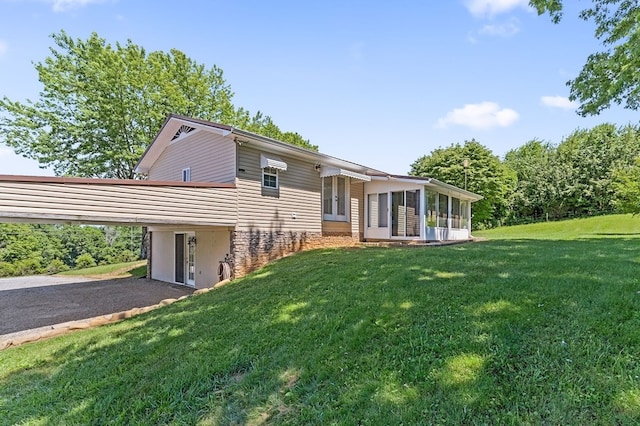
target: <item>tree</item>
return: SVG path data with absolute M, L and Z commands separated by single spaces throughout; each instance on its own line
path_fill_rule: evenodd
M 582 20 L 591 20 L 596 24 L 595 37 L 601 41 L 606 50 L 591 54 L 577 77 L 567 82 L 570 88 L 570 99 L 581 102 L 578 112 L 582 116 L 595 115 L 615 103 L 636 111 L 640 106 L 640 55 L 638 49 L 640 42 L 640 6 L 637 1 L 623 0 L 592 0 L 592 6 L 581 11 L 579 15 Z M 558 23 L 562 19 L 563 0 L 531 0 L 530 5 L 536 8 L 539 14 L 549 13 L 553 22 Z
M 0 100 L 0 141 L 15 149 L 17 153 L 36 160 L 43 166 L 52 167 L 56 174 L 87 177 L 135 178 L 134 168 L 145 149 L 159 130 L 168 113 L 176 113 L 231 125 L 243 125 L 258 133 L 267 132 L 270 137 L 281 138 L 311 149 L 318 149 L 296 133 L 284 133 L 268 118 L 259 113 L 252 117 L 247 110 L 235 108 L 231 102 L 233 94 L 225 80 L 221 69 L 216 66 L 207 69 L 174 48 L 168 53 L 158 51 L 149 53 L 129 40 L 124 46 L 117 42 L 114 48 L 94 32 L 87 40 L 74 40 L 63 31 L 52 36 L 55 46 L 50 49 L 51 55 L 34 66 L 44 87 L 38 101 L 16 102 L 5 97 Z
M 640 129 L 630 125 L 618 128 L 612 124 L 602 124 L 590 129 L 580 129 L 575 131 L 564 140 L 557 148 L 559 163 L 564 166 L 565 173 L 568 178 L 565 189 L 562 195 L 570 211 L 579 216 L 614 212 L 613 200 L 614 195 L 613 182 L 613 176 L 615 169 L 631 167 L 640 151 Z
M 62 242 L 65 249 L 66 256 L 62 260 L 68 265 L 74 265 L 78 257 L 84 254 L 87 254 L 97 261 L 103 260 L 105 251 L 107 246 L 106 240 L 102 229 L 94 226 L 63 226 L 55 228 L 57 232 L 58 237 Z
M 619 168 L 614 171 L 613 187 L 614 195 L 613 204 L 620 212 L 627 213 L 631 213 L 635 215 L 640 214 L 640 156 L 632 167 Z
M 481 195 L 485 198 L 473 204 L 474 225 L 491 226 L 499 225 L 506 215 L 508 204 L 508 197 L 515 185 L 515 175 L 487 148 L 475 140 L 465 141 L 464 145 L 457 144 L 432 151 L 430 155 L 421 157 L 411 165 L 410 175 L 431 177 L 464 189 L 466 180 L 466 188 L 470 191 Z M 465 172 L 465 159 L 469 161 Z
M 560 170 L 556 163 L 556 148 L 549 143 L 534 139 L 520 147 L 509 151 L 505 156 L 504 164 L 516 173 L 517 184 L 510 198 L 510 218 L 515 222 L 543 217 L 551 213 L 559 199 L 558 195 L 559 189 L 558 185 L 560 176 L 557 174 Z
M 64 255 L 64 247 L 56 235 L 51 235 L 51 225 L 19 224 L 8 223 L 10 224 L 0 224 L 0 276 L 22 275 L 39 273 L 44 272 L 42 268 Z

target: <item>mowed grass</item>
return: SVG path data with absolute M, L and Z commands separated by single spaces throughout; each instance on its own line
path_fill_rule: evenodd
M 484 231 L 477 231 L 473 233 L 474 236 L 485 237 L 492 239 L 526 239 L 549 240 L 564 240 L 612 238 L 640 238 L 640 216 L 624 215 L 618 214 L 552 222 L 543 222 L 532 224 L 502 227 Z
M 0 424 L 192 424 L 215 425 L 242 424 L 537 424 L 639 424 L 640 411 L 640 218 L 612 216 L 592 219 L 508 228 L 483 233 L 486 242 L 434 248 L 375 248 L 319 250 L 288 257 L 221 288 L 119 323 L 0 352 Z
M 121 278 L 130 277 L 142 277 L 146 276 L 146 260 L 137 261 L 105 265 L 100 265 L 92 267 L 61 272 L 58 275 L 87 276 L 96 276 L 117 277 Z

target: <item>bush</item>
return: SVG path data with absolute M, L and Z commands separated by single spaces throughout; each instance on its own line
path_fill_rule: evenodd
M 83 253 L 76 258 L 75 263 L 77 269 L 82 269 L 96 266 L 96 262 L 94 258 L 88 253 Z
M 67 265 L 61 260 L 56 258 L 52 260 L 46 268 L 46 273 L 49 274 L 55 274 L 61 272 L 66 271 L 70 269 L 68 265 Z
M 33 275 L 42 273 L 43 269 L 41 264 L 40 259 L 32 258 L 25 259 L 16 261 L 14 265 L 15 267 L 15 275 Z
M 138 256 L 135 254 L 130 250 L 124 250 L 121 252 L 114 258 L 115 262 L 112 263 L 123 263 L 130 262 L 138 260 Z
M 16 269 L 13 264 L 12 264 L 8 262 L 0 262 L 0 277 L 7 277 L 14 276 L 16 273 Z

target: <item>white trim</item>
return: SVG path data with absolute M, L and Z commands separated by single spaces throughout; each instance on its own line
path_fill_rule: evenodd
M 327 176 L 322 178 L 322 205 L 321 207 L 324 221 L 351 222 L 350 217 L 350 181 L 349 177 L 336 175 L 334 176 Z M 324 209 L 325 195 L 325 190 L 324 179 L 329 177 L 331 180 L 331 192 L 332 213 L 325 213 Z M 345 182 L 344 195 L 345 210 L 344 215 L 338 214 L 339 197 L 338 190 L 338 178 L 343 178 Z
M 260 163 L 262 169 L 268 168 L 272 168 L 281 170 L 286 171 L 287 169 L 287 163 L 283 161 L 283 160 L 276 156 L 270 155 L 260 154 Z
M 322 167 L 320 177 L 325 178 L 323 177 L 342 176 L 347 177 L 367 182 L 371 181 L 371 177 L 363 174 L 340 168 L 328 167 Z
M 483 199 L 483 196 L 474 193 L 440 181 L 436 179 L 430 178 L 390 176 L 372 176 L 370 180 L 377 181 L 388 181 L 423 186 L 427 186 L 431 188 L 436 188 L 437 192 L 455 196 L 462 199 L 466 199 L 474 202 Z
M 279 188 L 279 181 L 278 168 L 266 167 L 262 169 L 262 187 L 266 189 L 270 189 L 274 190 Z M 275 186 L 269 186 L 265 185 L 265 177 L 266 175 L 271 176 L 275 176 Z
M 182 170 L 182 181 L 185 182 L 191 182 L 191 171 L 190 167 L 188 167 L 183 169 Z

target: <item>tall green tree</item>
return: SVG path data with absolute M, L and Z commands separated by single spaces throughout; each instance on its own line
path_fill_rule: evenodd
M 630 213 L 635 215 L 640 214 L 640 156 L 632 167 L 619 168 L 614 171 L 613 180 L 613 187 L 614 193 L 613 204 L 619 212 Z
M 422 156 L 411 165 L 410 175 L 418 176 L 431 177 L 459 187 L 464 188 L 483 196 L 485 198 L 473 204 L 473 226 L 495 226 L 501 223 L 507 212 L 509 195 L 515 186 L 515 174 L 502 163 L 498 157 L 494 155 L 492 151 L 475 140 L 465 141 L 463 145 L 453 143 L 450 147 L 434 149 L 429 155 Z
M 582 10 L 579 15 L 583 20 L 595 22 L 595 37 L 602 42 L 604 50 L 591 54 L 577 77 L 567 82 L 570 88 L 570 100 L 578 100 L 581 104 L 577 111 L 581 115 L 595 115 L 614 104 L 618 104 L 632 110 L 637 110 L 640 106 L 640 56 L 639 52 L 640 40 L 640 6 L 636 0 L 591 0 L 591 6 Z M 553 22 L 561 21 L 563 10 L 563 0 L 530 0 L 530 5 L 536 8 L 539 14 L 549 13 Z
M 563 167 L 567 178 L 563 196 L 570 210 L 577 215 L 588 215 L 613 212 L 614 208 L 613 201 L 614 192 L 613 183 L 615 170 L 621 168 L 632 166 L 640 150 L 640 131 L 638 127 L 629 125 L 618 128 L 612 124 L 602 124 L 590 129 L 577 129 L 557 146 L 557 151 L 559 164 Z
M 43 86 L 37 101 L 18 102 L 4 97 L 0 100 L 0 141 L 13 148 L 19 154 L 37 160 L 43 167 L 52 167 L 57 175 L 135 179 L 134 168 L 145 149 L 159 130 L 167 115 L 171 112 L 236 126 L 245 126 L 258 133 L 266 132 L 270 136 L 313 149 L 317 148 L 297 134 L 282 132 L 268 117 L 259 113 L 252 116 L 249 112 L 232 104 L 233 93 L 223 76 L 223 71 L 215 65 L 209 68 L 192 60 L 179 50 L 148 52 L 131 41 L 113 46 L 94 33 L 86 40 L 72 38 L 63 31 L 52 35 L 54 46 L 50 48 L 50 55 L 44 61 L 34 64 Z
M 506 153 L 504 162 L 506 166 L 515 172 L 517 182 L 514 190 L 510 197 L 510 217 L 515 223 L 524 220 L 533 220 L 549 215 L 554 216 L 554 210 L 558 208 L 557 203 L 563 197 L 559 196 L 561 191 L 564 172 L 557 162 L 556 148 L 550 143 L 534 139 L 517 148 Z

